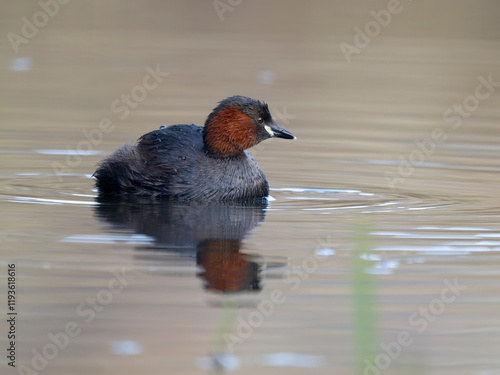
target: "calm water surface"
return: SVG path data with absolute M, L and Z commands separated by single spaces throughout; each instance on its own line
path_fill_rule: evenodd
M 354 42 L 355 30 L 373 19 L 369 12 L 386 8 L 386 2 L 306 3 L 294 1 L 244 2 L 219 18 L 211 3 L 109 1 L 62 4 L 56 15 L 15 53 L 6 36 L 1 40 L 1 94 L 0 184 L 2 276 L 14 262 L 17 282 L 16 369 L 10 367 L 4 351 L 0 363 L 2 374 L 13 374 L 24 367 L 46 374 L 198 374 L 229 370 L 243 374 L 355 374 L 363 345 L 372 340 L 377 350 L 365 358 L 362 374 L 500 374 L 500 195 L 500 87 L 483 83 L 500 81 L 499 5 L 493 1 L 402 2 L 404 10 L 348 64 L 338 44 Z M 270 181 L 272 199 L 264 206 L 189 205 L 147 202 L 98 202 L 91 175 L 97 163 L 118 147 L 163 124 L 202 123 L 217 101 L 236 93 L 267 100 L 277 122 L 297 135 L 298 141 L 269 140 L 250 151 Z M 35 3 L 17 2 L 4 6 L 0 34 L 21 33 L 22 17 L 32 18 L 41 8 Z M 7 277 L 2 282 L 3 321 L 7 319 Z M 156 76 L 155 88 L 143 89 L 143 79 Z M 8 325 L 4 323 L 0 332 L 6 347 Z M 360 292 L 359 280 L 364 280 L 369 288 Z

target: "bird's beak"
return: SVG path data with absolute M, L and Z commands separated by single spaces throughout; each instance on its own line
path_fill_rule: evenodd
M 271 126 L 267 125 L 265 125 L 265 129 L 269 134 L 272 137 L 274 137 L 286 139 L 296 139 L 296 138 L 292 133 L 285 129 L 281 127 L 275 122 L 273 121 L 272 125 Z

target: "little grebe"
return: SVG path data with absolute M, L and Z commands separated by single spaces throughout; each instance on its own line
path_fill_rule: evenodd
M 94 174 L 97 189 L 102 196 L 133 195 L 163 197 L 176 200 L 207 200 L 228 201 L 249 200 L 266 197 L 269 193 L 269 186 L 264 174 L 246 150 L 266 139 L 273 137 L 288 139 L 296 139 L 293 134 L 279 126 L 273 119 L 266 103 L 243 96 L 233 96 L 222 100 L 208 117 L 204 127 L 193 125 L 175 125 L 168 127 L 163 126 L 159 129 L 143 135 L 139 140 L 137 145 L 125 145 L 105 159 Z

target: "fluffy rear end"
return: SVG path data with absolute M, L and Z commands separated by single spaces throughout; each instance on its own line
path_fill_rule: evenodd
M 96 178 L 96 185 L 101 195 L 116 195 L 133 192 L 141 185 L 141 181 L 140 167 L 141 159 L 135 146 L 125 145 L 116 151 L 103 161 L 93 176 Z

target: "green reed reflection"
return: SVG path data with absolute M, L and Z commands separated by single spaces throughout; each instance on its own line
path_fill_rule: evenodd
M 353 268 L 353 310 L 354 340 L 356 355 L 356 374 L 360 375 L 365 373 L 367 362 L 371 360 L 377 354 L 378 332 L 378 322 L 376 310 L 375 279 L 374 275 L 365 271 L 371 265 L 370 261 L 364 259 L 363 254 L 369 253 L 373 246 L 370 234 L 371 230 L 370 226 L 365 223 L 361 223 L 356 226 L 354 237 Z

